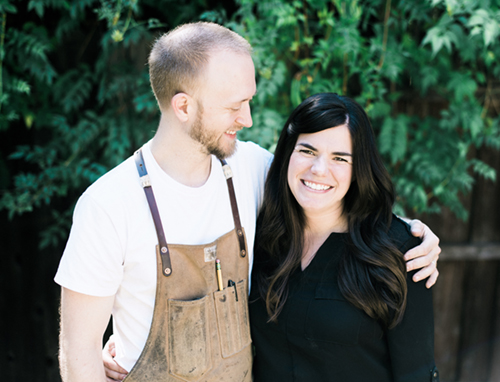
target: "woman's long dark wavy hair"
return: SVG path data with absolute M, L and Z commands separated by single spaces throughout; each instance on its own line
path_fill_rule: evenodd
M 340 261 L 339 276 L 339 286 L 344 297 L 350 302 L 387 327 L 393 328 L 402 318 L 406 304 L 406 270 L 402 254 L 389 239 L 388 234 L 392 219 L 392 208 L 395 196 L 392 182 L 377 150 L 374 132 L 367 116 L 361 106 L 350 98 L 331 93 L 320 93 L 307 98 L 290 115 L 280 136 L 266 182 L 264 202 L 258 221 L 256 249 L 269 258 L 268 263 L 275 264 L 268 272 L 264 270 L 259 276 L 259 292 L 265 302 L 271 321 L 276 321 L 286 300 L 290 275 L 300 266 L 303 247 L 306 219 L 303 211 L 291 192 L 287 179 L 289 161 L 300 134 L 310 134 L 341 125 L 347 125 L 351 136 L 353 153 L 353 181 L 343 200 L 343 213 L 347 217 L 349 234 L 348 249 Z

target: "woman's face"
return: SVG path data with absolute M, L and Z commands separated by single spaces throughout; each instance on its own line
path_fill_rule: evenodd
M 289 160 L 288 175 L 288 184 L 292 193 L 307 216 L 313 214 L 319 214 L 323 215 L 333 213 L 340 216 L 342 212 L 342 201 L 350 186 L 352 178 L 352 144 L 350 132 L 345 124 L 315 133 L 299 135 L 295 148 Z

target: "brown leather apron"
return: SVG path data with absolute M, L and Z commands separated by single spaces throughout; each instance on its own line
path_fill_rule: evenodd
M 157 269 L 157 282 L 154 312 L 148 339 L 139 359 L 126 378 L 125 382 L 148 381 L 204 381 L 225 381 L 229 382 L 252 381 L 252 354 L 247 301 L 248 297 L 248 262 L 245 235 L 240 222 L 229 166 L 221 160 L 228 186 L 235 228 L 211 243 L 202 245 L 167 245 L 156 204 L 140 149 L 135 155 L 136 163 L 151 211 L 160 244 L 156 247 Z M 219 291 L 215 259 L 220 259 L 223 289 Z

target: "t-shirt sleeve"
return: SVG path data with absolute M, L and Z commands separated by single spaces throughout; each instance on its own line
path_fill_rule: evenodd
M 432 290 L 426 288 L 425 281 L 415 282 L 411 279 L 416 271 L 412 271 L 407 274 L 407 306 L 401 323 L 394 328 L 388 331 L 387 336 L 394 381 L 401 382 L 433 381 L 437 379 L 433 376 L 436 372 L 434 357 L 434 330 Z M 403 224 L 405 233 L 398 229 L 398 241 L 403 244 L 398 246 L 403 254 L 420 243 L 419 239 L 412 236 L 406 224 L 398 220 L 397 224 Z
M 254 157 L 257 161 L 256 165 L 258 169 L 258 187 L 257 208 L 257 212 L 259 212 L 263 202 L 264 194 L 264 187 L 268 172 L 274 157 L 271 153 L 266 150 L 255 144 L 253 144 L 255 153 Z
M 243 176 L 246 178 L 245 182 L 248 182 L 245 187 L 251 188 L 251 192 L 255 199 L 256 212 L 258 213 L 263 202 L 264 191 L 264 187 L 267 176 L 267 174 L 273 159 L 273 155 L 268 151 L 253 142 L 238 142 L 238 151 L 241 156 L 239 163 L 240 167 L 237 168 L 236 172 L 237 176 Z M 230 162 L 231 158 L 227 161 Z
M 55 282 L 64 287 L 80 293 L 96 296 L 110 296 L 116 293 L 123 275 L 123 251 L 117 230 L 109 213 L 90 195 L 84 194 L 79 200 L 75 208 L 73 219 L 73 223 L 68 241 L 59 265 L 55 278 Z

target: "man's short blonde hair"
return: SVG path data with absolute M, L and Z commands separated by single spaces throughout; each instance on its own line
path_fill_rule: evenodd
M 249 43 L 242 37 L 236 33 L 218 24 L 205 22 L 196 22 L 182 25 L 167 33 L 156 40 L 149 57 L 149 70 L 151 86 L 161 110 L 168 108 L 170 101 L 174 95 L 180 92 L 188 92 L 196 88 L 196 83 L 207 63 L 211 52 L 227 50 L 242 54 L 251 54 L 252 49 Z

